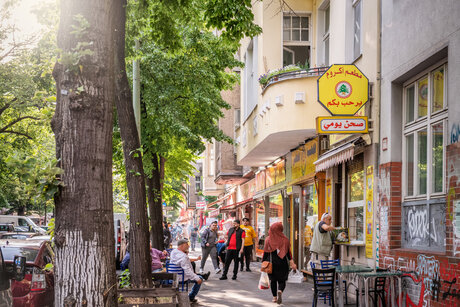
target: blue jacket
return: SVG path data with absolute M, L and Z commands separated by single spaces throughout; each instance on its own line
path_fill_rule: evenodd
M 123 271 L 127 269 L 128 269 L 129 264 L 130 260 L 130 256 L 129 252 L 126 252 L 126 254 L 122 261 L 120 265 L 121 270 Z

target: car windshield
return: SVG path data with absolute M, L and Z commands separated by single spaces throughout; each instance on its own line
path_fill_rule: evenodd
M 3 256 L 5 261 L 12 261 L 14 260 L 14 256 L 22 256 L 26 257 L 26 262 L 34 262 L 38 254 L 39 250 L 38 248 L 25 247 L 9 246 L 2 246 L 2 250 Z

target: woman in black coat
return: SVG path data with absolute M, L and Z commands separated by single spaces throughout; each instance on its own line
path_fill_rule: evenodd
M 293 270 L 296 270 L 296 266 L 292 258 L 292 257 L 289 239 L 283 234 L 283 226 L 281 222 L 278 222 L 271 225 L 269 231 L 269 235 L 265 241 L 263 261 L 270 261 L 272 264 L 272 272 L 269 276 L 271 289 L 273 297 L 273 302 L 280 304 L 282 303 L 282 294 L 285 288 L 289 273 L 289 264 Z

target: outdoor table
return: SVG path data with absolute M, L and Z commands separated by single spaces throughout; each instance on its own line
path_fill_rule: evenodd
M 343 283 L 342 274 L 360 273 L 367 272 L 371 272 L 374 270 L 371 268 L 366 266 L 358 265 L 343 265 L 339 266 L 336 266 L 336 273 L 338 274 L 338 278 L 339 292 L 338 299 L 339 307 L 343 307 L 344 306 L 343 293 L 343 288 L 342 290 Z M 360 292 L 359 284 L 358 282 L 358 288 Z
M 394 277 L 398 278 L 398 284 L 399 294 L 402 292 L 401 280 L 402 272 L 400 271 L 387 271 L 377 272 L 371 271 L 373 272 L 363 272 L 357 273 L 358 278 L 362 278 L 364 282 L 365 294 L 365 306 L 368 307 L 368 279 L 378 277 L 388 277 L 390 278 Z M 393 282 L 390 281 L 391 306 L 396 306 L 394 298 L 395 297 L 394 288 Z M 361 300 L 360 279 L 358 282 L 359 299 Z M 400 307 L 402 303 L 402 297 L 403 296 L 399 295 L 399 299 L 398 304 Z

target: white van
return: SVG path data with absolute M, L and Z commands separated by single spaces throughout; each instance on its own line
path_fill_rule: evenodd
M 15 226 L 20 226 L 27 227 L 32 231 L 44 234 L 46 234 L 46 231 L 40 227 L 35 224 L 29 217 L 22 216 L 8 215 L 0 215 L 0 223 L 3 223 L 12 224 Z

